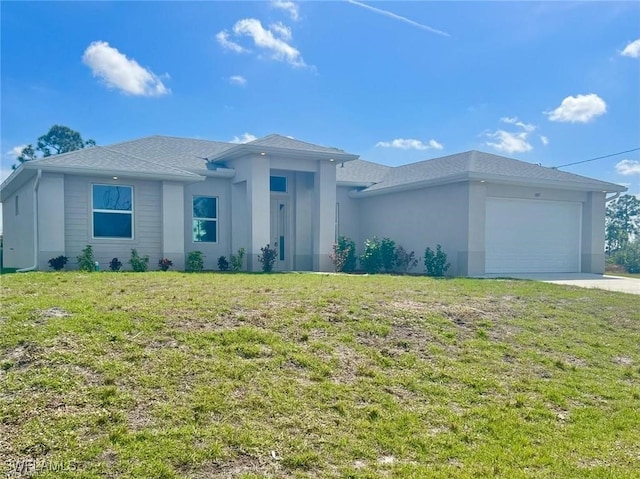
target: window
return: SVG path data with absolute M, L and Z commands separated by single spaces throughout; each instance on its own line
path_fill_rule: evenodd
M 133 239 L 133 186 L 107 185 L 93 184 L 92 188 L 93 238 L 114 238 Z
M 15 216 L 18 216 L 19 214 L 19 197 L 17 194 L 15 197 L 14 206 L 15 212 Z
M 194 196 L 193 199 L 193 242 L 202 242 L 217 243 L 217 218 L 218 210 L 216 197 Z
M 287 193 L 287 178 L 283 176 L 270 176 L 270 192 L 280 192 Z

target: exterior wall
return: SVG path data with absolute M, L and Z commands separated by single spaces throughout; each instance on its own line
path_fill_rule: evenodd
M 335 164 L 330 162 L 317 162 L 317 171 L 314 175 L 314 197 L 313 220 L 313 271 L 333 271 L 333 264 L 330 258 L 332 251 L 332 246 L 335 240 L 335 218 L 336 190 L 336 175 Z
M 205 269 L 214 270 L 218 269 L 217 261 L 220 256 L 226 256 L 228 261 L 231 250 L 231 234 L 232 230 L 231 215 L 231 180 L 220 178 L 207 178 L 205 181 L 189 185 L 184 188 L 184 207 L 183 211 L 184 225 L 184 258 L 192 251 L 201 251 L 204 255 Z M 218 198 L 217 239 L 217 243 L 193 242 L 193 196 L 209 196 Z
M 336 197 L 338 218 L 336 223 L 337 227 L 336 236 L 344 236 L 352 239 L 355 241 L 360 241 L 360 206 L 363 202 L 349 197 L 349 193 L 352 188 L 343 186 L 337 188 L 337 193 Z
M 184 224 L 184 218 L 185 214 L 184 209 L 185 198 L 184 187 L 183 183 L 177 183 L 164 181 L 162 184 L 162 257 L 172 259 L 174 269 L 184 270 L 185 262 L 185 236 L 183 230 L 179 227 Z
M 66 175 L 64 182 L 65 240 L 66 254 L 69 258 L 68 268 L 77 267 L 77 257 L 87 245 L 93 245 L 95 259 L 100 263 L 101 269 L 106 269 L 112 258 L 117 257 L 123 264 L 123 269 L 127 270 L 131 268 L 127 263 L 130 257 L 131 249 L 135 248 L 141 256 L 150 255 L 149 270 L 155 270 L 163 254 L 162 247 L 162 183 L 158 181 L 129 180 L 123 177 L 117 180 L 106 177 L 87 177 Z M 134 200 L 133 219 L 134 225 L 134 239 L 94 239 L 92 229 L 92 210 L 91 185 L 96 183 L 129 186 L 134 186 Z
M 65 215 L 64 176 L 61 174 L 43 173 L 38 190 L 38 230 L 39 244 L 38 269 L 47 271 L 49 268 L 48 260 L 61 255 L 66 255 L 64 226 L 65 222 Z
M 582 245 L 581 260 L 582 272 L 601 274 L 605 272 L 605 256 L 604 252 L 605 244 L 605 216 L 606 212 L 605 197 L 605 193 L 597 192 L 589 192 L 582 209 Z
M 464 260 L 469 256 L 468 248 L 469 188 L 468 183 L 453 184 L 400 192 L 358 199 L 360 215 L 360 235 L 356 250 L 359 255 L 362 251 L 364 240 L 374 236 L 390 238 L 410 252 L 415 251 L 417 257 L 423 257 L 427 246 L 433 249 L 440 243 L 452 266 L 446 273 L 453 275 L 467 275 L 467 265 Z M 419 272 L 423 271 L 424 266 L 421 262 L 415 271 Z
M 3 213 L 3 266 L 9 268 L 23 268 L 32 266 L 34 262 L 34 224 L 33 211 L 34 205 L 33 196 L 34 178 L 23 185 L 15 194 L 8 197 L 6 201 L 2 203 Z M 18 196 L 18 213 L 16 216 L 15 203 Z

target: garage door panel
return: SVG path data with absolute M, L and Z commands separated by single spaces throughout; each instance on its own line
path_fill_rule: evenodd
M 580 272 L 581 203 L 563 202 L 489 198 L 486 205 L 486 234 L 485 238 L 486 256 L 485 272 L 490 273 L 564 272 Z

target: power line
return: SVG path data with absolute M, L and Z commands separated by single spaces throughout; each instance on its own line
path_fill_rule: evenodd
M 563 165 L 556 166 L 550 167 L 553 169 L 557 169 L 569 166 L 571 166 L 584 163 L 598 160 L 615 156 L 640 150 L 640 147 L 629 150 L 620 152 L 594 158 L 571 163 Z

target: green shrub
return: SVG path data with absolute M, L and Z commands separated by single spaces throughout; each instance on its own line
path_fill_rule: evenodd
M 397 271 L 401 273 L 406 273 L 415 268 L 418 264 L 418 260 L 415 256 L 415 252 L 412 250 L 409 254 L 402 246 L 398 246 L 394 253 L 394 261 Z
M 278 255 L 277 248 L 276 250 L 277 244 L 272 247 L 268 244 L 260 249 L 261 253 L 258 257 L 258 261 L 262 264 L 262 271 L 266 273 L 272 272 L 275 263 Z
M 172 265 L 173 267 L 173 262 L 169 259 L 168 258 L 164 258 L 159 260 L 158 264 L 161 270 L 166 272 Z
M 389 273 L 393 271 L 395 264 L 395 242 L 389 238 L 386 237 L 381 240 L 380 245 L 380 253 L 382 268 L 385 272 Z
M 119 272 L 122 266 L 122 262 L 119 261 L 117 257 L 115 257 L 110 261 L 109 266 L 109 267 L 112 272 Z
M 68 259 L 65 255 L 60 255 L 60 256 L 53 258 L 51 258 L 48 262 L 51 268 L 52 268 L 56 271 L 58 271 L 62 270 L 68 261 Z
M 239 248 L 236 255 L 232 254 L 230 256 L 230 262 L 231 270 L 235 272 L 241 271 L 243 268 L 245 253 L 245 248 Z
M 443 276 L 450 266 L 450 263 L 447 263 L 447 255 L 442 251 L 441 246 L 438 244 L 435 252 L 428 247 L 425 249 L 424 263 L 427 275 L 439 277 Z
M 620 250 L 616 252 L 614 257 L 616 264 L 624 267 L 628 273 L 636 274 L 640 272 L 640 239 L 635 239 L 637 240 L 625 244 Z
M 80 271 L 91 272 L 95 271 L 95 259 L 93 254 L 92 245 L 88 245 L 82 250 L 81 255 L 77 256 L 78 264 L 78 268 Z
M 365 271 L 370 274 L 375 274 L 380 272 L 383 266 L 381 250 L 381 240 L 374 236 L 372 239 L 365 240 L 364 247 L 364 251 L 360 256 L 360 264 Z
M 345 273 L 353 272 L 356 268 L 357 259 L 356 254 L 356 246 L 354 241 L 349 238 L 341 235 L 333 246 L 333 250 L 330 256 L 335 268 L 335 272 L 347 272 Z
M 188 254 L 187 258 L 186 271 L 191 272 L 201 272 L 204 268 L 204 257 L 205 257 L 201 251 L 193 251 Z
M 228 271 L 229 269 L 229 263 L 226 258 L 225 256 L 220 256 L 218 259 L 218 267 L 220 271 Z
M 128 261 L 132 268 L 133 272 L 146 272 L 148 268 L 149 256 L 146 255 L 143 257 L 140 256 L 135 248 L 131 250 L 131 256 L 129 261 Z

